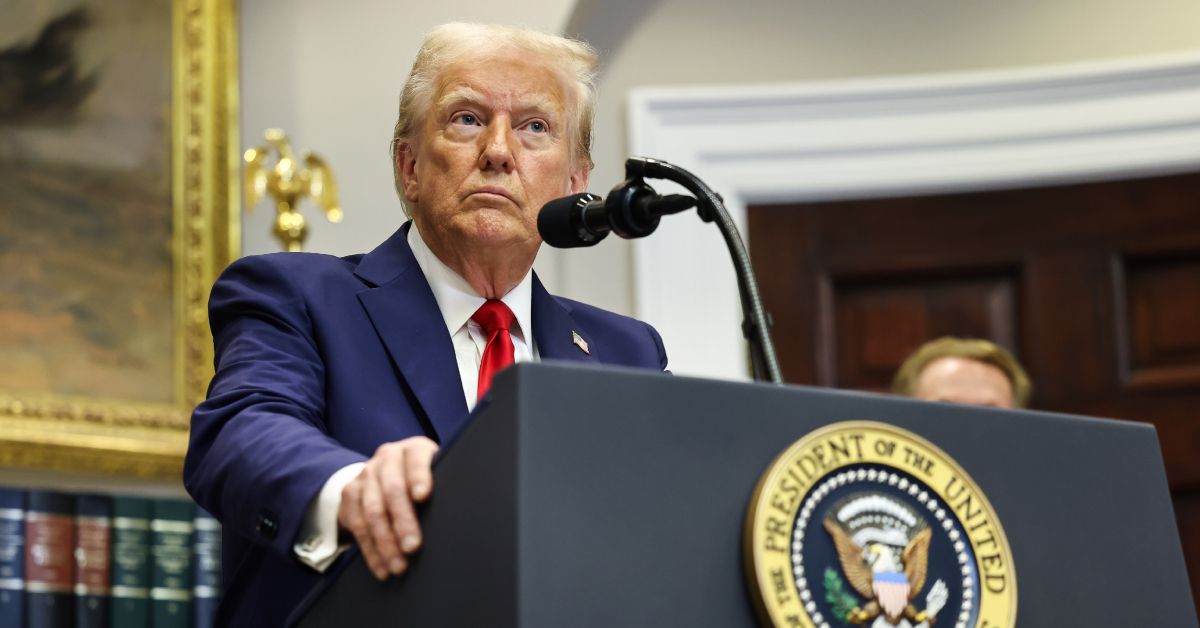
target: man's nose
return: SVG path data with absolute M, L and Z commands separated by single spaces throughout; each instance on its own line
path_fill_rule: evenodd
M 514 165 L 514 160 L 512 150 L 514 140 L 513 131 L 508 121 L 501 118 L 493 121 L 488 127 L 482 138 L 483 146 L 480 157 L 480 169 L 485 170 L 494 170 L 506 173 L 512 172 Z

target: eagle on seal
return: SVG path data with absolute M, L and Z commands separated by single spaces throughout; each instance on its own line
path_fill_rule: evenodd
M 898 557 L 892 546 L 882 543 L 870 542 L 861 546 L 836 524 L 827 519 L 823 525 L 833 539 L 842 569 L 853 589 L 869 601 L 862 607 L 851 610 L 846 619 L 855 624 L 862 624 L 882 615 L 895 626 L 902 617 L 916 623 L 926 622 L 933 623 L 934 619 L 925 611 L 918 612 L 911 602 L 922 590 L 926 581 L 929 547 L 933 531 L 927 527 L 915 535 Z

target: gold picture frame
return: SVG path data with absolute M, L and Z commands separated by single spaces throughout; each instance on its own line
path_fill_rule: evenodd
M 191 411 L 203 398 L 212 373 L 213 345 L 208 327 L 207 304 L 209 290 L 217 275 L 239 254 L 239 229 L 236 24 L 235 0 L 173 0 L 171 7 L 170 183 L 171 207 L 171 307 L 173 345 L 172 402 L 150 403 L 100 398 L 6 393 L 0 381 L 0 467 L 121 476 L 178 484 L 180 480 Z

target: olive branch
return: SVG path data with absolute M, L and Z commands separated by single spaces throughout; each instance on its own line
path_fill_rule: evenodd
M 835 615 L 844 622 L 848 620 L 852 612 L 860 606 L 860 600 L 855 595 L 847 591 L 840 575 L 833 567 L 827 567 L 824 573 L 825 597 L 826 601 L 831 607 Z

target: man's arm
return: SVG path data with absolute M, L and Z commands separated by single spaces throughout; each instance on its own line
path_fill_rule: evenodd
M 216 372 L 207 398 L 193 413 L 189 448 L 184 469 L 184 483 L 196 501 L 220 519 L 225 527 L 289 554 L 307 508 L 322 485 L 339 469 L 367 458 L 342 446 L 327 434 L 324 411 L 324 366 L 317 348 L 304 299 L 273 256 L 245 258 L 232 264 L 215 284 L 210 301 L 210 316 L 216 352 Z
M 195 499 L 231 529 L 286 553 L 293 553 L 318 570 L 336 556 L 340 530 L 352 532 L 374 574 L 381 579 L 407 569 L 407 556 L 419 547 L 421 538 L 413 503 L 427 499 L 432 489 L 431 463 L 438 446 L 423 435 L 381 445 L 370 459 L 330 438 L 325 420 L 325 373 L 305 298 L 291 281 L 296 269 L 281 268 L 283 256 L 246 257 L 230 266 L 214 286 L 209 307 L 216 352 L 216 371 L 207 399 L 193 413 L 191 439 L 184 470 L 185 485 Z M 305 546 L 314 535 L 323 544 L 334 544 L 332 552 L 306 552 Z

